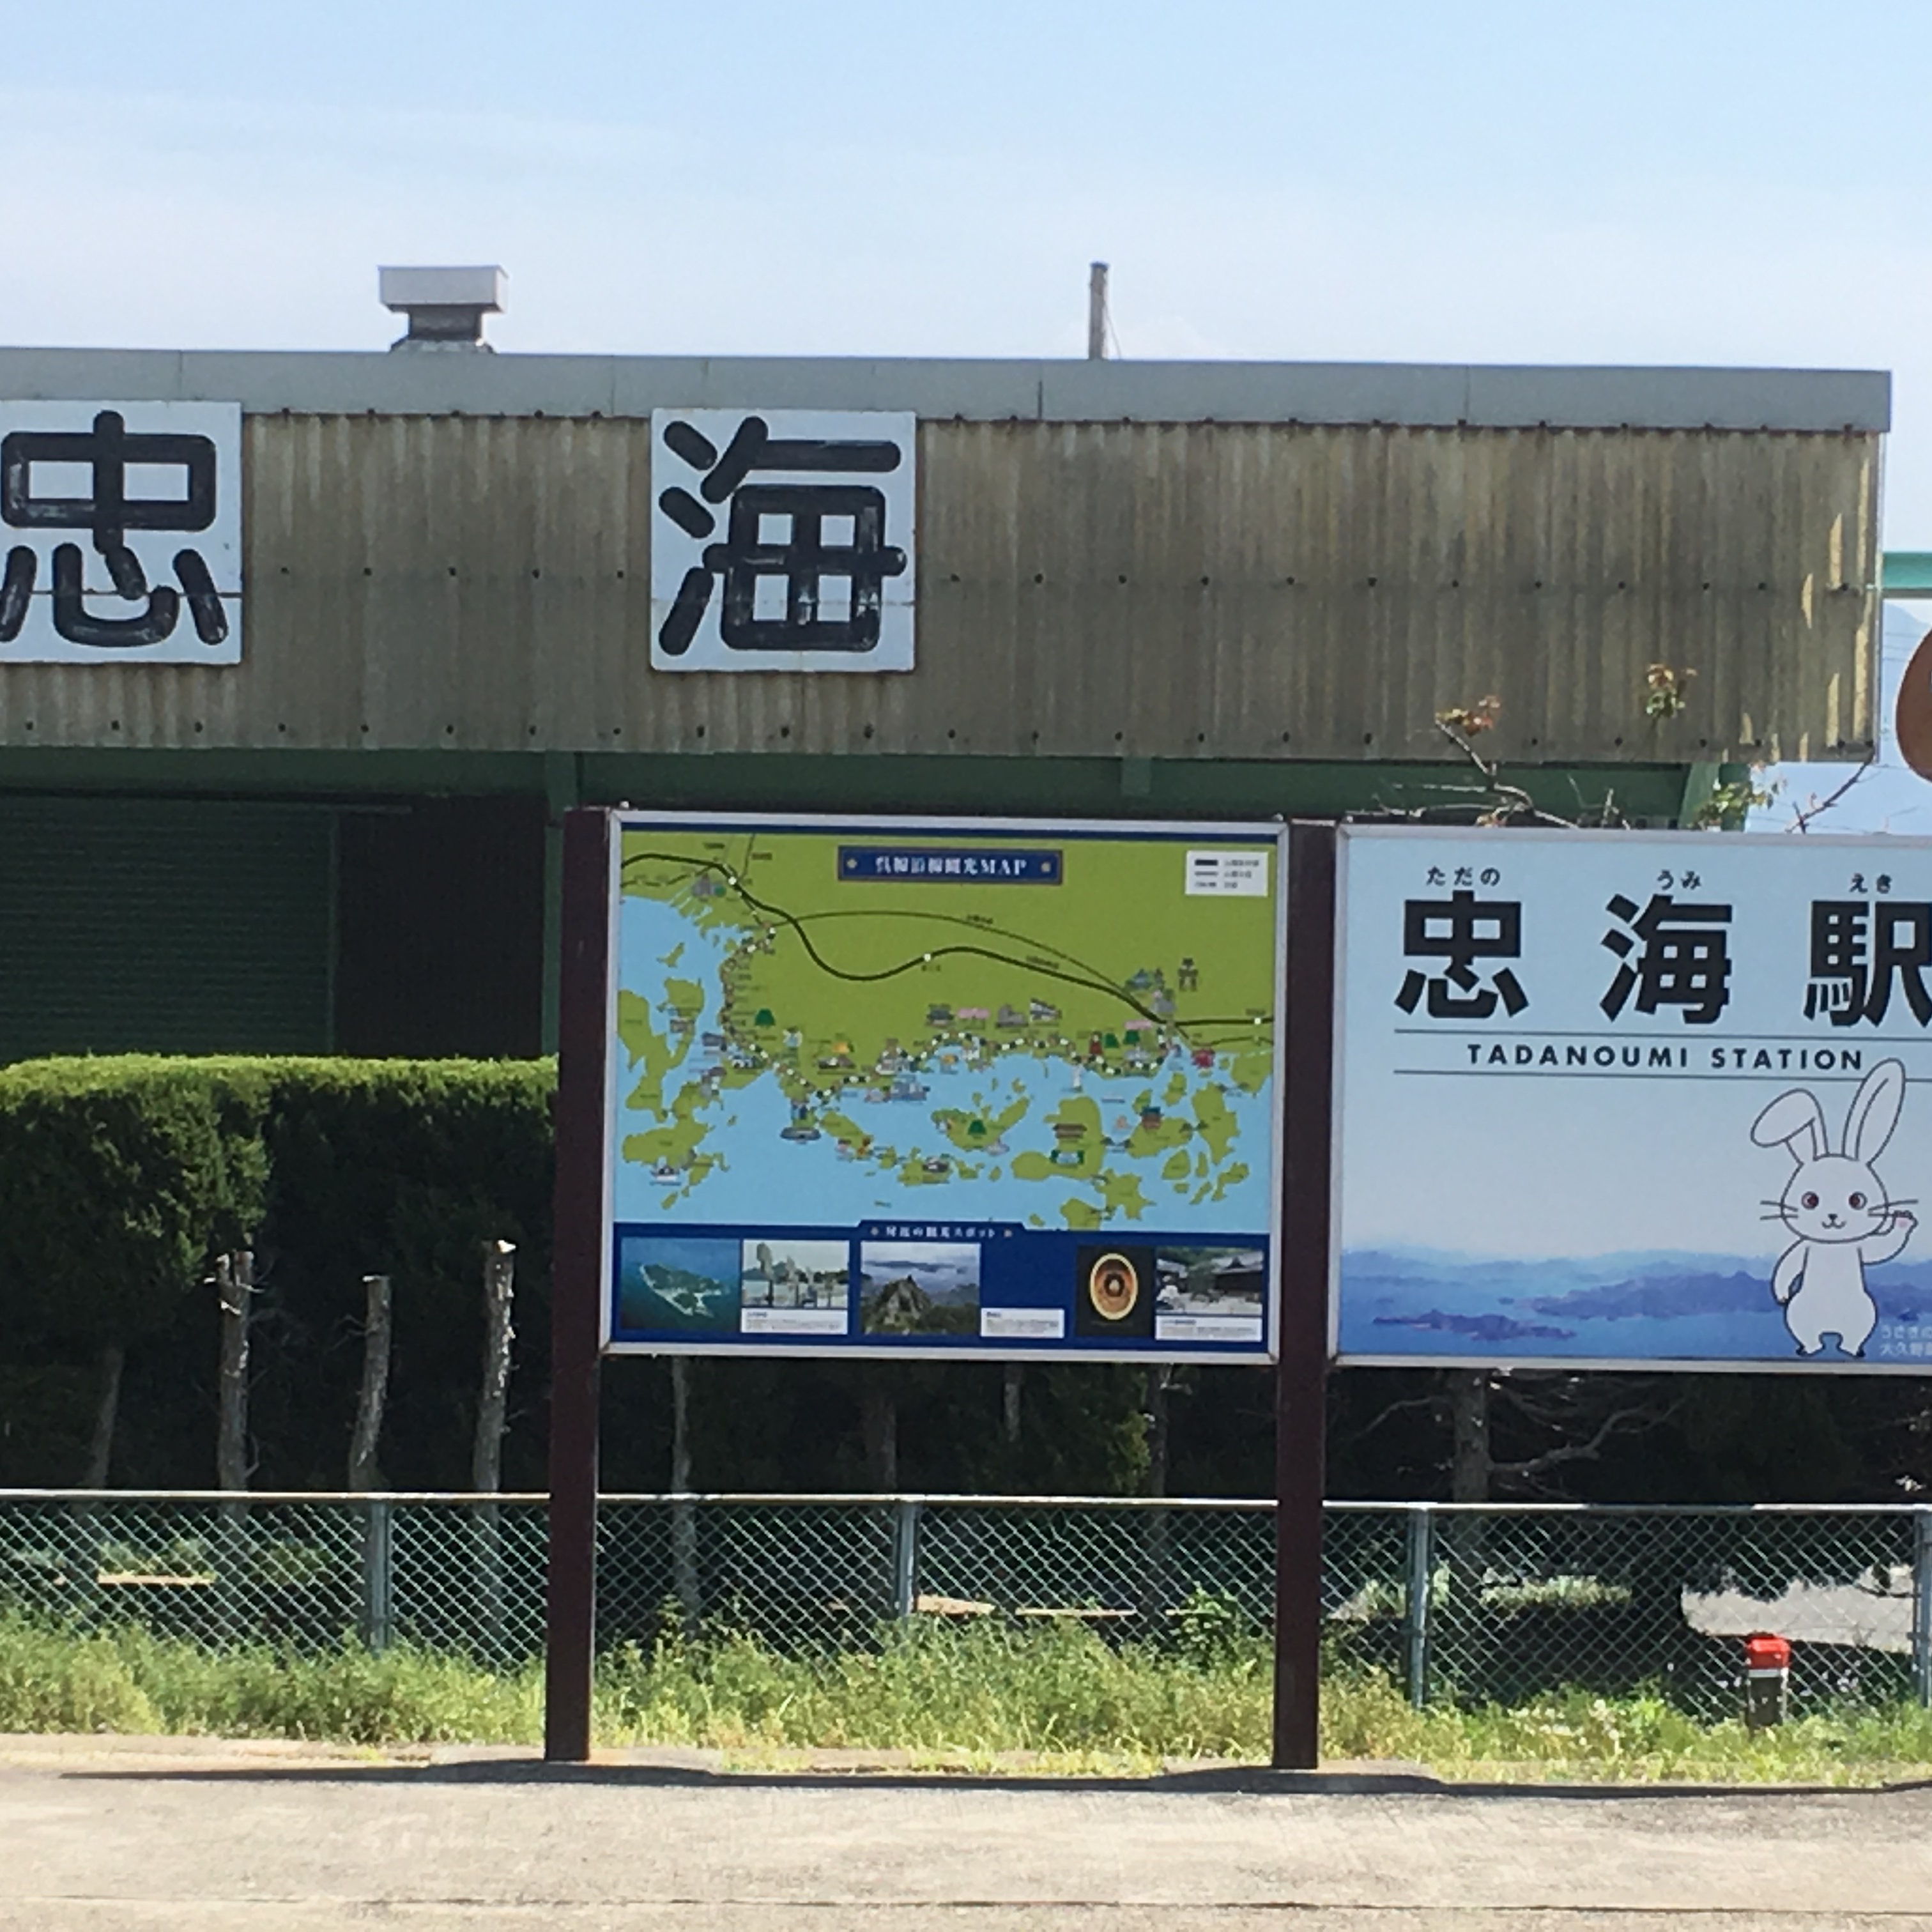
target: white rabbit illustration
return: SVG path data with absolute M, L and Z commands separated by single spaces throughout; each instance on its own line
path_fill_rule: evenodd
M 1874 1067 L 1862 1082 L 1850 1108 L 1841 1151 L 1830 1151 L 1821 1105 L 1809 1090 L 1787 1090 L 1766 1106 L 1752 1126 L 1752 1138 L 1760 1146 L 1786 1145 L 1797 1164 L 1780 1200 L 1766 1203 L 1797 1238 L 1777 1262 L 1771 1286 L 1801 1355 L 1818 1354 L 1828 1334 L 1835 1334 L 1844 1353 L 1858 1357 L 1876 1322 L 1876 1306 L 1865 1284 L 1864 1270 L 1897 1257 L 1910 1239 L 1916 1217 L 1888 1195 L 1872 1166 L 1892 1134 L 1903 1106 L 1906 1078 L 1900 1061 L 1889 1059 Z

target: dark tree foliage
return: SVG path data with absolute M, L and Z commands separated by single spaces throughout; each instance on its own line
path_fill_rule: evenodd
M 258 1488 L 335 1489 L 343 1483 L 361 1365 L 364 1275 L 393 1280 L 395 1353 L 380 1459 L 384 1480 L 397 1488 L 459 1488 L 466 1484 L 483 1339 L 482 1244 L 507 1239 L 518 1247 L 506 1487 L 542 1490 L 548 1431 L 552 1068 L 547 1063 L 104 1060 L 48 1061 L 0 1070 L 0 1485 L 70 1485 L 85 1468 L 107 1344 L 127 1351 L 111 1479 L 118 1486 L 205 1487 L 212 1478 L 218 1322 L 207 1269 L 214 1252 L 248 1243 L 258 1258 L 251 1444 Z M 1909 1501 L 1932 1489 L 1932 1383 L 1916 1378 L 1466 1372 L 1407 1369 L 1347 1370 L 1330 1376 L 1328 1492 L 1345 1498 L 1447 1498 L 1460 1405 L 1466 1483 L 1474 1454 L 1489 1496 L 1624 1502 Z M 692 1480 L 702 1490 L 853 1492 L 875 1486 L 881 1425 L 890 1418 L 899 1486 L 918 1492 L 1134 1494 L 1148 1480 L 1148 1378 L 1137 1366 L 1028 1363 L 1018 1379 L 1016 1437 L 1001 1365 L 734 1359 L 692 1364 Z M 1274 1484 L 1273 1378 L 1259 1369 L 1188 1366 L 1168 1378 L 1166 1489 L 1172 1495 L 1265 1496 Z M 666 1363 L 626 1357 L 604 1365 L 602 1455 L 607 1490 L 658 1491 L 669 1477 L 671 1406 Z

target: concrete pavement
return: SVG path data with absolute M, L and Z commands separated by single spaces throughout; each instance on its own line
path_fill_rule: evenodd
M 313 1747 L 190 1740 L 0 1738 L 0 1925 L 8 1932 L 326 1932 L 382 1925 L 440 1932 L 680 1932 L 891 1928 L 892 1932 L 1030 1932 L 1079 1924 L 1114 1932 L 1579 1932 L 1671 1926 L 1932 1932 L 1932 1784 L 1871 1792 L 1439 1786 L 1417 1773 L 1366 1769 L 1306 1778 L 1209 1771 L 1144 1781 L 720 1772 L 702 1754 L 622 1753 L 590 1768 L 547 1768 L 522 1753 L 452 1750 L 400 1759 Z

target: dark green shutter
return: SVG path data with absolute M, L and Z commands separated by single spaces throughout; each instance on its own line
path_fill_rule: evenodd
M 177 1053 L 322 1052 L 329 1048 L 332 953 L 332 814 L 312 808 L 205 800 L 0 797 L 0 1062 L 44 1054 L 143 1051 Z

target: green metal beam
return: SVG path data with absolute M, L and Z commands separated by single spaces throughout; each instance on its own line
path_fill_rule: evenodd
M 1892 600 L 1932 598 L 1932 550 L 1887 551 L 1882 555 L 1882 596 Z
M 1469 765 L 1208 760 L 1090 759 L 778 754 L 666 754 L 422 752 L 187 752 L 9 748 L 0 751 L 0 791 L 326 800 L 379 809 L 383 799 L 521 793 L 544 798 L 554 818 L 575 800 L 682 810 L 1055 814 L 1110 817 L 1301 815 L 1444 810 L 1481 802 L 1484 782 Z M 1608 796 L 1625 816 L 1646 823 L 1673 824 L 1683 812 L 1690 766 L 1671 763 L 1506 767 L 1501 777 L 1560 816 L 1594 816 Z

